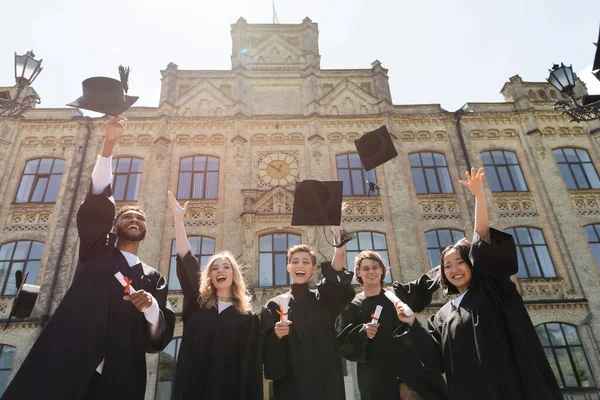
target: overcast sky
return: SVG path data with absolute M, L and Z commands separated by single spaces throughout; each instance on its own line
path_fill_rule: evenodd
M 553 62 L 569 63 L 586 83 L 590 92 L 600 94 L 600 83 L 590 75 L 600 23 L 600 0 L 275 0 L 280 23 L 300 23 L 307 16 L 319 24 L 321 64 L 322 69 L 339 69 L 370 68 L 370 63 L 378 58 L 389 71 L 391 91 L 394 104 L 422 104 L 438 103 L 453 112 L 467 102 L 493 102 L 504 101 L 498 91 L 511 76 L 518 74 L 526 81 L 544 81 Z M 160 87 L 160 71 L 173 61 L 181 69 L 230 69 L 231 42 L 230 25 L 243 16 L 249 23 L 272 23 L 272 0 L 108 0 L 100 1 L 78 0 L 0 0 L 0 14 L 2 18 L 2 38 L 0 42 L 0 86 L 14 85 L 13 52 L 23 53 L 31 48 L 42 61 L 44 69 L 33 85 L 42 98 L 41 107 L 60 107 L 81 95 L 81 81 L 87 77 L 100 75 L 118 78 L 117 64 L 131 66 L 130 94 L 141 96 L 136 105 L 158 106 Z

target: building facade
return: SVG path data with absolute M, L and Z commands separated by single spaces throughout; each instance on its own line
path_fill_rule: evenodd
M 181 70 L 171 62 L 162 73 L 160 104 L 156 107 L 135 107 L 124 113 L 130 122 L 114 153 L 114 189 L 117 205 L 138 204 L 148 213 L 148 232 L 139 257 L 169 278 L 170 304 L 180 313 L 183 300 L 174 270 L 173 221 L 166 197 L 169 189 L 182 201 L 190 200 L 186 224 L 194 253 L 202 261 L 218 250 L 229 249 L 247 268 L 246 277 L 256 310 L 290 283 L 285 268 L 285 249 L 300 242 L 317 246 L 320 262 L 333 256 L 330 232 L 318 227 L 290 227 L 294 183 L 305 179 L 342 180 L 348 208 L 343 216 L 343 226 L 359 234 L 348 246 L 348 268 L 359 249 L 374 249 L 386 256 L 393 280 L 410 281 L 439 263 L 440 250 L 462 237 L 472 237 L 474 200 L 458 182 L 466 168 L 484 166 L 488 180 L 487 190 L 492 226 L 515 235 L 519 250 L 520 273 L 514 277 L 567 399 L 593 399 L 600 386 L 600 213 L 600 122 L 574 124 L 551 107 L 560 96 L 546 83 L 523 82 L 519 76 L 512 77 L 502 89 L 504 103 L 468 103 L 458 112 L 449 112 L 436 105 L 393 105 L 388 80 L 388 72 L 378 60 L 367 69 L 324 70 L 320 66 L 317 24 L 306 18 L 299 24 L 249 24 L 241 17 L 232 27 L 231 70 Z M 23 361 L 45 322 L 57 306 L 72 280 L 77 260 L 76 212 L 89 186 L 92 169 L 102 144 L 105 120 L 82 117 L 76 109 L 35 109 L 27 113 L 27 118 L 0 120 L 0 251 L 0 318 L 5 319 L 15 294 L 14 270 L 30 271 L 28 283 L 42 285 L 33 315 L 25 321 L 16 321 L 0 334 L 0 386 L 4 387 Z M 372 171 L 364 172 L 352 141 L 385 123 L 390 131 L 399 156 Z M 148 384 L 146 400 L 169 399 L 179 342 L 176 338 L 162 355 L 148 355 Z M 347 362 L 347 399 L 359 399 L 354 365 Z M 438 294 L 422 318 L 432 315 L 447 299 Z M 182 325 L 179 317 L 174 337 L 181 337 Z M 271 389 L 267 381 L 265 399 Z M 586 91 L 580 82 L 579 94 Z

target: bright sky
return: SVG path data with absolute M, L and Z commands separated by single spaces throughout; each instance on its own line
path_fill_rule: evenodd
M 275 0 L 280 23 L 299 23 L 307 16 L 319 24 L 321 63 L 323 69 L 370 68 L 371 62 L 378 58 L 389 71 L 391 91 L 394 104 L 417 104 L 438 103 L 452 112 L 467 102 L 503 102 L 500 90 L 509 77 L 518 74 L 526 81 L 544 81 L 553 62 L 569 63 L 587 84 L 589 92 L 600 94 L 600 83 L 590 74 L 600 22 L 600 0 Z M 3 34 L 0 43 L 0 86 L 14 85 L 13 51 L 21 54 L 30 49 L 43 61 L 44 69 L 33 85 L 42 98 L 41 107 L 60 107 L 81 95 L 81 81 L 88 77 L 100 75 L 118 78 L 117 64 L 130 65 L 130 94 L 141 96 L 136 105 L 157 106 L 160 92 L 160 71 L 173 61 L 181 69 L 230 69 L 231 42 L 230 27 L 241 15 L 250 23 L 269 23 L 273 20 L 271 0 L 105 0 L 101 1 L 81 0 L 0 0 Z

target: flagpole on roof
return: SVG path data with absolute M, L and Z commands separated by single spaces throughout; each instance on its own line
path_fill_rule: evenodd
M 272 5 L 273 13 L 272 18 L 273 20 L 273 24 L 278 24 L 280 23 L 277 15 L 275 7 L 274 0 L 272 0 Z

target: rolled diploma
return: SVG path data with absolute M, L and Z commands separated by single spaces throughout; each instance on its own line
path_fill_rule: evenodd
M 372 318 L 371 324 L 377 324 L 381 314 L 382 308 L 382 306 L 381 305 L 377 305 Z
M 124 278 L 123 274 L 120 272 L 116 272 L 118 273 L 114 274 L 115 277 L 123 287 L 127 287 L 127 283 Z M 135 289 L 132 287 L 134 286 L 129 285 L 129 294 L 131 294 L 135 292 Z
M 282 322 L 288 322 L 288 308 L 290 297 L 288 294 L 282 294 L 280 303 L 281 319 Z
M 406 304 L 399 299 L 393 292 L 389 290 L 385 290 L 384 293 L 385 295 L 394 305 L 396 308 L 398 304 L 402 307 L 403 311 L 406 316 L 411 316 L 413 313 L 412 309 Z

